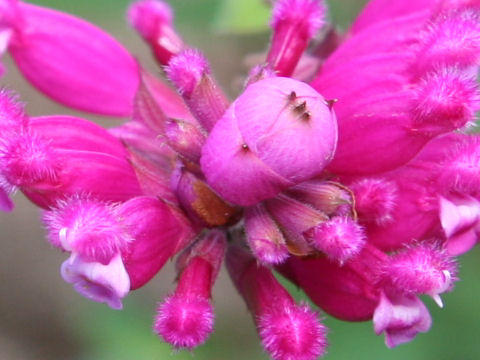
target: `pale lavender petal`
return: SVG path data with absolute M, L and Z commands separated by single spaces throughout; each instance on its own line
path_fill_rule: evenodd
M 385 342 L 387 346 L 391 348 L 403 343 L 409 342 L 420 332 L 425 332 L 429 330 L 432 322 L 430 315 L 426 307 L 417 297 L 412 295 L 390 294 L 387 295 L 382 292 L 379 303 L 375 310 L 373 317 L 374 330 L 377 335 L 385 333 Z
M 93 301 L 105 303 L 113 309 L 122 309 L 122 300 L 128 293 L 130 289 L 130 280 L 119 253 L 106 266 L 98 262 L 88 262 L 83 260 L 78 254 L 73 253 L 61 266 L 61 275 L 66 282 L 71 283 L 76 291 L 87 298 Z
M 14 205 L 9 196 L 7 191 L 0 186 L 0 211 L 9 212 L 13 210 L 14 206 Z
M 12 35 L 12 30 L 8 28 L 3 28 L 0 24 L 0 57 L 6 52 L 10 39 Z M 0 63 L 0 76 L 4 75 L 5 70 L 3 64 Z
M 465 197 L 456 199 L 452 201 L 442 197 L 440 199 L 440 218 L 442 227 L 448 239 L 454 235 L 467 230 L 470 228 L 475 227 L 479 224 L 480 216 L 480 202 L 474 198 L 465 196 Z

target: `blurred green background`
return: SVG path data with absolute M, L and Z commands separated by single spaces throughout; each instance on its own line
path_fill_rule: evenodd
M 65 256 L 53 250 L 43 239 L 38 213 L 21 195 L 16 195 L 17 208 L 13 214 L 0 214 L 0 229 L 2 236 L 2 245 L 0 253 L 0 270 L 2 285 L 0 301 L 0 360 L 56 359 L 79 360 L 147 360 L 174 359 L 178 360 L 267 359 L 260 346 L 249 313 L 223 271 L 214 291 L 214 300 L 216 307 L 216 329 L 207 344 L 192 352 L 174 352 L 151 332 L 152 317 L 157 301 L 174 288 L 171 263 L 148 285 L 128 297 L 121 312 L 110 310 L 104 305 L 92 303 L 80 297 L 59 278 L 58 269 Z M 438 309 L 429 298 L 424 300 L 431 310 L 434 321 L 433 329 L 428 334 L 421 334 L 411 343 L 389 350 L 383 345 L 383 338 L 374 335 L 371 323 L 344 323 L 325 315 L 325 322 L 329 329 L 329 348 L 326 360 L 350 359 L 474 360 L 480 358 L 478 302 L 480 294 L 480 286 L 477 275 L 480 253 L 478 248 L 460 259 L 460 279 L 454 292 L 444 295 L 445 309 Z M 236 94 L 246 72 L 245 55 L 264 51 L 269 37 L 267 0 L 172 0 L 178 29 L 188 43 L 203 50 L 211 61 L 215 73 L 229 94 Z M 126 24 L 124 13 L 129 1 L 120 0 L 84 1 L 52 0 L 38 0 L 31 2 L 67 11 L 85 18 L 110 32 L 127 46 L 150 70 L 160 73 L 150 56 L 149 50 Z M 11 62 L 7 59 L 9 74 L 1 83 L 19 91 L 31 114 L 59 113 L 72 112 L 52 103 L 31 89 L 16 72 Z M 345 28 L 366 1 L 356 0 L 331 0 L 330 6 L 331 19 Z M 304 296 L 294 288 L 289 286 L 299 300 Z M 97 118 L 101 123 L 113 125 L 112 120 Z

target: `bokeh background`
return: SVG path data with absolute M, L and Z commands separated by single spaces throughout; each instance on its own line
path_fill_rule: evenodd
M 58 268 L 66 256 L 53 249 L 44 239 L 39 213 L 20 193 L 15 196 L 16 208 L 12 214 L 0 213 L 0 360 L 151 360 L 172 359 L 223 360 L 268 359 L 259 344 L 250 315 L 228 279 L 227 273 L 223 270 L 213 292 L 216 314 L 216 329 L 207 344 L 193 351 L 174 352 L 151 333 L 152 317 L 157 302 L 173 289 L 173 267 L 170 263 L 153 281 L 143 288 L 129 295 L 125 302 L 123 311 L 115 311 L 102 304 L 92 303 L 77 295 L 70 286 L 61 280 Z M 480 252 L 478 247 L 460 259 L 460 279 L 454 292 L 444 295 L 445 309 L 438 309 L 430 299 L 425 299 L 434 319 L 434 325 L 429 333 L 420 335 L 412 342 L 389 351 L 383 344 L 383 338 L 374 335 L 371 323 L 344 323 L 323 314 L 324 320 L 329 329 L 329 348 L 326 360 L 350 359 L 473 360 L 480 359 L 480 322 L 479 309 L 480 285 L 478 279 Z M 177 28 L 189 44 L 202 49 L 210 60 L 215 74 L 227 92 L 233 96 L 238 92 L 246 71 L 246 55 L 264 52 L 269 37 L 267 0 L 170 0 L 175 11 Z M 30 2 L 63 10 L 87 19 L 107 30 L 128 47 L 149 70 L 161 74 L 160 70 L 151 59 L 149 50 L 127 25 L 125 19 L 126 0 L 37 0 Z M 17 72 L 11 60 L 7 57 L 8 74 L 0 83 L 20 92 L 30 114 L 75 113 L 53 103 L 33 90 Z M 345 29 L 365 2 L 361 0 L 330 0 L 330 18 Z M 106 126 L 115 126 L 119 121 L 83 115 Z M 290 286 L 297 299 L 305 299 L 302 293 Z

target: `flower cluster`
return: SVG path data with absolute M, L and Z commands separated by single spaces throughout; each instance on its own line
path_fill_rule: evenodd
M 220 89 L 202 52 L 187 45 L 174 28 L 172 10 L 159 0 L 140 0 L 129 6 L 128 20 L 150 47 L 176 92 L 143 68 L 115 39 L 91 24 L 66 14 L 15 0 L 0 0 L 0 50 L 9 52 L 23 76 L 41 92 L 64 105 L 90 113 L 129 118 L 124 124 L 107 130 L 80 117 L 54 115 L 35 117 L 26 114 L 17 96 L 4 88 L 0 93 L 0 209 L 7 211 L 14 209 L 9 194 L 18 189 L 41 209 L 50 244 L 70 255 L 61 267 L 61 276 L 83 296 L 121 310 L 124 296 L 149 282 L 170 258 L 177 256 L 177 287 L 158 307 L 153 330 L 175 348 L 192 349 L 206 341 L 213 328 L 212 290 L 223 260 L 236 287 L 251 312 L 265 350 L 276 360 L 314 360 L 326 351 L 326 329 L 316 311 L 305 304 L 297 304 L 273 274 L 278 271 L 300 287 L 324 311 L 346 321 L 372 320 L 376 334 L 384 334 L 389 348 L 408 341 L 431 327 L 431 316 L 418 295 L 428 295 L 442 307 L 441 293 L 451 290 L 458 276 L 454 257 L 473 248 L 480 233 L 480 139 L 469 130 L 480 107 L 477 73 L 480 62 L 480 2 L 476 0 L 371 0 L 345 34 L 326 22 L 326 6 L 321 0 L 277 0 L 273 5 L 271 24 L 273 35 L 263 63 L 254 67 L 247 76 L 243 92 L 231 102 Z

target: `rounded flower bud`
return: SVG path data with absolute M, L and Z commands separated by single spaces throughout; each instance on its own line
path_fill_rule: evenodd
M 331 160 L 335 150 L 337 138 L 336 118 L 325 99 L 307 84 L 288 78 L 276 77 L 262 80 L 250 85 L 229 108 L 212 130 L 202 150 L 201 165 L 209 185 L 225 199 L 234 203 L 245 206 L 252 205 L 262 200 L 270 198 L 289 187 L 318 175 Z

